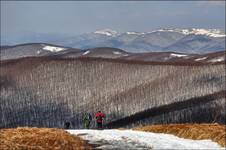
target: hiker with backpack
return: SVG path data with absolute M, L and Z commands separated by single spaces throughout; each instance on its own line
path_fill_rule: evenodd
M 100 111 L 98 111 L 95 116 L 96 120 L 97 126 L 98 129 L 102 129 L 103 127 L 103 119 L 107 116 Z
M 90 128 L 90 124 L 92 120 L 92 116 L 88 113 L 86 114 L 85 115 L 83 120 L 84 124 L 84 128 L 89 129 Z

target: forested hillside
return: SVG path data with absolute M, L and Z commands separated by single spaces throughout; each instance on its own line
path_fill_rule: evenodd
M 93 114 L 98 110 L 102 110 L 107 116 L 105 124 L 110 124 L 118 120 L 130 117 L 129 121 L 125 122 L 120 126 L 127 126 L 150 123 L 199 122 L 212 122 L 225 123 L 225 94 L 225 75 L 225 65 L 222 63 L 211 65 L 196 64 L 158 63 L 114 60 L 108 59 L 88 58 L 66 59 L 58 59 L 45 57 L 41 58 L 26 58 L 15 60 L 1 61 L 0 72 L 1 95 L 0 104 L 0 128 L 22 126 L 57 127 L 63 127 L 65 121 L 71 121 L 73 128 L 82 128 L 82 120 L 84 113 L 89 112 Z M 145 117 L 141 117 L 144 111 Z

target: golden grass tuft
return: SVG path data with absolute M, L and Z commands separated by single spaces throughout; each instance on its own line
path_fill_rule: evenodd
M 21 128 L 3 129 L 0 130 L 0 149 L 3 150 L 55 150 L 78 150 L 91 149 L 91 147 L 84 141 L 78 137 L 70 134 L 67 132 L 61 129 L 49 128 L 32 128 L 25 127 Z
M 158 133 L 163 133 L 172 134 L 182 138 L 185 138 L 197 140 L 210 139 L 215 142 L 216 142 L 221 145 L 221 146 L 226 147 L 226 127 L 225 125 L 213 124 L 170 124 L 168 125 L 150 125 L 141 127 L 133 128 L 136 130 L 153 132 Z

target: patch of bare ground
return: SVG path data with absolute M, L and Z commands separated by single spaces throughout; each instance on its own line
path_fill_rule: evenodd
M 212 141 L 216 142 L 222 146 L 226 147 L 226 127 L 225 125 L 215 124 L 171 124 L 167 125 L 151 125 L 139 127 L 135 128 L 135 130 L 145 131 L 150 132 L 161 133 L 172 134 L 182 138 L 185 138 L 197 140 L 211 139 Z
M 82 150 L 91 149 L 91 146 L 89 145 L 79 137 L 72 135 L 65 131 L 61 129 L 49 128 L 37 128 L 19 127 L 21 128 L 1 129 L 0 132 L 0 149 L 3 150 Z

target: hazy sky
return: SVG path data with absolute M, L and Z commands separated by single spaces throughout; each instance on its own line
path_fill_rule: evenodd
M 110 28 L 121 32 L 126 31 L 150 31 L 154 29 L 169 27 L 188 28 L 192 27 L 199 28 L 219 28 L 224 29 L 225 25 L 225 2 L 197 2 L 193 1 L 171 2 L 170 1 L 160 2 L 153 1 L 149 2 L 145 1 L 137 2 L 120 2 L 114 1 L 110 2 L 96 1 L 75 2 L 69 1 L 65 2 L 59 1 L 52 1 L 47 2 L 43 1 L 38 2 L 33 1 L 29 2 L 21 1 L 13 2 L 1 1 L 1 35 L 22 35 L 26 33 L 44 33 L 67 34 L 80 34 L 94 31 L 98 29 Z

